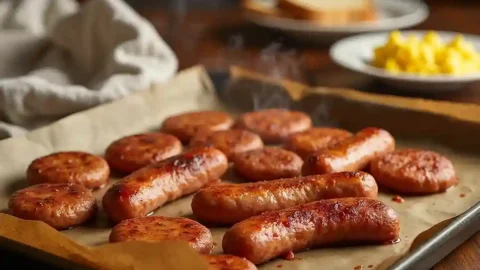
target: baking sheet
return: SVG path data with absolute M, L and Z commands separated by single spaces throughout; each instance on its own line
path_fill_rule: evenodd
M 271 107 L 288 107 L 302 110 L 311 114 L 315 124 L 340 127 L 355 131 L 367 126 L 378 126 L 391 131 L 398 141 L 398 148 L 411 147 L 425 148 L 442 153 L 452 160 L 460 179 L 460 184 L 445 193 L 421 197 L 406 197 L 401 205 L 390 200 L 395 195 L 385 191 L 381 192 L 380 199 L 395 209 L 401 215 L 401 241 L 395 245 L 327 248 L 309 250 L 296 255 L 302 260 L 288 261 L 278 259 L 260 266 L 259 269 L 278 269 L 279 265 L 284 269 L 318 269 L 319 265 L 324 269 L 352 269 L 360 265 L 365 269 L 385 269 L 409 250 L 412 242 L 419 233 L 446 219 L 456 216 L 475 204 L 480 198 L 477 190 L 476 175 L 480 170 L 477 165 L 480 161 L 480 142 L 476 138 L 480 137 L 480 108 L 475 105 L 468 105 L 375 95 L 351 90 L 318 88 L 310 89 L 295 83 L 285 82 L 281 85 L 274 85 L 245 72 L 234 69 L 232 74 L 236 77 L 249 78 L 225 82 L 225 90 L 219 93 L 226 106 L 216 97 L 212 84 L 203 68 L 196 67 L 183 72 L 167 84 L 157 86 L 115 102 L 67 117 L 47 127 L 31 132 L 25 137 L 8 139 L 0 142 L 0 209 L 7 207 L 9 197 L 13 191 L 25 186 L 24 175 L 28 164 L 35 158 L 52 152 L 64 150 L 82 150 L 102 155 L 108 143 L 120 137 L 138 132 L 158 129 L 163 119 L 170 115 L 185 111 L 207 109 L 228 110 L 235 114 L 241 111 Z M 108 242 L 111 225 L 106 222 L 105 216 L 100 215 L 94 223 L 62 232 L 71 239 L 90 246 L 98 247 Z M 191 217 L 190 196 L 168 204 L 156 211 L 156 215 Z M 215 253 L 221 252 L 221 239 L 226 228 L 211 228 L 216 244 Z M 223 179 L 234 180 L 235 176 L 229 172 Z M 96 193 L 99 203 L 104 190 Z M 118 179 L 119 175 L 112 175 L 112 183 Z

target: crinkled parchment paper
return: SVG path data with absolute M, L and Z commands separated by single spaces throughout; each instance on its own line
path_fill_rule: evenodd
M 401 204 L 391 201 L 394 194 L 382 191 L 379 198 L 395 209 L 401 215 L 401 242 L 392 245 L 343 247 L 314 249 L 296 254 L 302 260 L 288 261 L 278 259 L 260 266 L 259 269 L 276 269 L 280 265 L 285 269 L 351 269 L 362 264 L 364 269 L 384 269 L 407 252 L 416 236 L 439 222 L 453 217 L 465 211 L 480 199 L 480 195 L 477 191 L 477 174 L 480 170 L 480 140 L 480 107 L 475 105 L 449 103 L 371 94 L 345 89 L 308 88 L 292 82 L 272 85 L 256 75 L 234 69 L 232 75 L 248 79 L 237 79 L 220 95 L 226 102 L 227 107 L 217 99 L 212 84 L 203 68 L 195 67 L 181 73 L 168 83 L 156 86 L 112 103 L 69 116 L 51 125 L 29 133 L 25 136 L 0 141 L 0 209 L 7 209 L 9 196 L 16 190 L 25 186 L 25 170 L 33 159 L 59 150 L 82 150 L 102 155 L 109 143 L 120 137 L 139 132 L 158 129 L 163 119 L 170 115 L 190 110 L 235 108 L 235 112 L 266 107 L 284 106 L 309 112 L 317 125 L 339 126 L 354 131 L 367 126 L 383 127 L 392 132 L 398 142 L 398 148 L 417 147 L 438 151 L 451 159 L 459 175 L 460 183 L 445 193 L 420 197 L 405 197 L 405 202 Z M 86 225 L 58 233 L 37 222 L 25 222 L 0 214 L 0 235 L 25 243 L 86 265 L 107 269 L 126 269 L 134 264 L 139 269 L 187 269 L 193 266 L 197 269 L 205 266 L 200 257 L 182 243 L 167 242 L 156 245 L 142 243 L 107 245 L 111 227 L 101 213 L 96 221 Z M 190 208 L 191 195 L 168 204 L 156 211 L 156 215 L 193 217 Z M 216 244 L 215 253 L 221 253 L 221 240 L 226 228 L 211 228 Z M 36 228 L 27 236 L 19 226 Z M 227 181 L 236 178 L 232 173 L 228 173 L 222 178 Z M 96 192 L 99 204 L 105 189 Z M 117 181 L 120 175 L 112 175 L 112 182 Z M 273 88 L 284 88 L 287 92 Z M 62 244 L 54 245 L 48 241 Z

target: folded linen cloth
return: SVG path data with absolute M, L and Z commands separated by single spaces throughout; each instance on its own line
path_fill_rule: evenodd
M 90 0 L 80 8 L 75 0 L 8 0 L 0 2 L 0 139 L 20 135 L 29 130 L 42 126 L 65 116 L 94 106 L 120 98 L 138 90 L 148 89 L 152 84 L 164 82 L 176 73 L 178 65 L 177 59 L 172 51 L 161 38 L 152 25 L 121 0 Z

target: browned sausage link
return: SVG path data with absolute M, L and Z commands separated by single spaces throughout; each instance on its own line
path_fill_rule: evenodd
M 283 210 L 268 212 L 255 216 L 236 224 L 225 233 L 222 244 L 224 252 L 245 258 L 256 264 L 262 263 L 291 251 L 296 252 L 307 248 L 340 244 L 377 243 L 391 243 L 397 240 L 399 236 L 399 219 L 397 213 L 391 208 L 380 201 L 369 198 L 345 198 L 319 201 Z
M 195 216 L 204 222 L 218 224 L 233 224 L 266 211 L 278 210 L 323 199 L 347 197 L 376 197 L 378 192 L 378 188 L 374 178 L 367 173 L 361 172 L 342 172 L 330 174 L 310 176 L 269 181 L 241 184 L 229 184 L 213 186 L 202 189 L 194 195 L 192 202 L 192 209 Z
M 368 165 L 370 161 L 379 156 L 393 151 L 395 147 L 395 142 L 390 133 L 382 129 L 370 127 L 363 129 L 354 135 L 334 145 L 307 158 L 304 163 L 302 170 L 303 175 L 308 175 L 328 173 L 344 171 L 356 171 L 364 169 Z
M 209 182 L 218 178 L 227 170 L 228 164 L 226 156 L 220 151 L 214 148 L 208 147 L 198 147 L 190 150 L 181 155 L 170 158 L 166 160 L 143 168 L 131 174 L 109 188 L 103 198 L 103 206 L 109 218 L 113 221 L 118 222 L 125 219 L 144 216 L 166 203 L 188 194 L 196 191 Z

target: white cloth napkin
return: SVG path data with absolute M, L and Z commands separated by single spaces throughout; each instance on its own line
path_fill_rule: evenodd
M 134 91 L 148 89 L 151 84 L 164 82 L 176 73 L 178 65 L 177 58 L 148 21 L 136 14 L 134 10 L 121 0 L 89 0 L 81 9 L 75 0 L 9 0 L 0 2 L 0 139 L 12 136 L 20 135 L 27 131 L 49 123 L 67 115 L 120 98 Z

